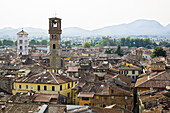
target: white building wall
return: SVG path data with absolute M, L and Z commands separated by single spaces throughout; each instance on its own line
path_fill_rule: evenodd
M 20 54 L 24 55 L 28 55 L 28 51 L 29 41 L 28 35 L 17 35 L 17 54 L 20 55 Z

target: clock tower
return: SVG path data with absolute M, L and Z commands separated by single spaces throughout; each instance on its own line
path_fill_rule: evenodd
M 49 26 L 50 42 L 50 68 L 57 69 L 55 68 L 61 67 L 61 40 L 60 36 L 62 32 L 61 27 L 61 19 L 59 18 L 53 17 L 55 18 L 49 18 Z

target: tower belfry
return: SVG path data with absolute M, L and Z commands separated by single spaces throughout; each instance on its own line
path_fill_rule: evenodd
M 60 36 L 62 32 L 61 27 L 61 19 L 59 18 L 53 17 L 55 18 L 49 18 L 49 26 L 50 42 L 50 67 L 54 69 L 58 68 L 56 67 L 61 67 L 61 40 Z

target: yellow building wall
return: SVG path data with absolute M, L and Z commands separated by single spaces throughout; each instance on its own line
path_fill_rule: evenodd
M 125 66 L 133 66 L 133 64 L 130 64 L 126 62 L 122 62 L 122 65 Z
M 89 98 L 89 100 L 82 100 L 82 98 L 79 98 L 79 105 L 85 105 L 86 103 L 88 106 L 90 102 L 92 106 L 92 103 L 94 103 L 92 99 L 93 98 Z
M 75 82 L 74 80 L 73 85 L 72 87 L 72 82 L 62 84 L 56 85 L 58 84 L 46 84 L 30 83 L 20 83 L 14 82 L 14 89 L 12 91 L 13 94 L 16 94 L 18 92 L 27 93 L 28 91 L 32 91 L 31 90 L 36 92 L 37 93 L 53 94 L 58 94 L 59 91 L 60 93 L 61 94 L 67 97 L 67 99 L 67 103 L 71 103 L 72 97 L 72 92 L 71 88 L 74 86 L 76 81 Z M 55 86 L 55 91 L 52 91 L 52 86 Z M 44 90 L 44 86 L 47 86 L 47 90 Z M 70 99 L 69 97 L 68 99 L 67 94 L 70 93 Z M 40 87 L 40 91 L 38 91 L 38 84 Z M 60 85 L 62 85 L 62 90 L 60 90 Z M 68 88 L 68 84 L 70 84 L 70 88 Z M 26 89 L 26 85 L 28 85 L 28 89 Z M 19 85 L 21 85 L 21 89 L 20 90 Z

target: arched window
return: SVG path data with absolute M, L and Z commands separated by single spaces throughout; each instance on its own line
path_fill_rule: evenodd
M 53 36 L 52 34 L 52 38 L 53 40 Z
M 56 47 L 54 43 L 53 45 L 53 49 L 57 48 Z

